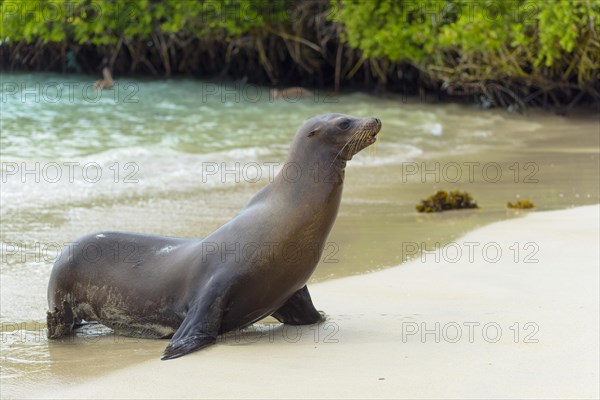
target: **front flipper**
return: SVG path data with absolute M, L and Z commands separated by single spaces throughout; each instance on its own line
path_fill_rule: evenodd
M 196 303 L 189 311 L 183 322 L 173 336 L 170 343 L 166 348 L 161 359 L 166 360 L 174 359 L 216 343 L 217 337 L 221 323 L 224 303 L 223 295 L 213 302 L 206 298 Z
M 191 352 L 196 351 L 215 343 L 217 337 L 210 334 L 196 334 L 198 335 L 189 336 L 179 339 L 171 341 L 164 351 L 161 360 L 168 360 L 178 358 Z
M 299 290 L 290 297 L 285 304 L 272 314 L 272 316 L 284 324 L 295 325 L 308 325 L 320 322 L 325 319 L 323 315 L 318 311 L 317 311 L 312 302 L 312 301 L 306 285 L 303 288 Z

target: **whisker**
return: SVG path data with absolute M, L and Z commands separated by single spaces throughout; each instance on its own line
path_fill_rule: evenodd
M 365 139 L 366 139 L 370 132 L 370 130 L 363 130 L 361 133 L 359 140 L 357 142 L 356 148 L 353 150 L 357 150 L 358 148 L 359 147 L 364 144 Z
M 355 136 L 350 152 L 351 155 L 354 155 L 362 142 L 363 134 L 364 131 L 360 130 L 362 131 L 357 131 L 354 136 Z
M 373 143 L 373 146 L 370 147 L 369 151 L 369 155 L 371 156 L 375 156 L 376 154 L 376 152 L 377 142 Z
M 330 166 L 330 168 L 343 151 L 350 143 L 354 137 L 358 135 L 361 132 L 357 131 L 352 135 L 340 150 L 336 155 L 333 160 Z
M 372 146 L 371 146 L 369 150 L 369 154 L 370 156 L 374 156 L 376 153 L 376 151 L 377 141 L 375 141 Z
M 349 143 L 351 139 L 351 137 L 344 145 L 336 155 L 333 160 L 329 167 L 331 167 L 335 161 L 336 161 L 339 156 L 343 151 L 345 148 Z

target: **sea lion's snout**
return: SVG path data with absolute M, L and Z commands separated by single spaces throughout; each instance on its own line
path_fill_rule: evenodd
M 367 139 L 373 142 L 376 140 L 376 137 L 380 130 L 381 130 L 382 124 L 380 119 L 373 117 L 374 118 L 370 118 L 369 122 L 367 122 L 365 130 L 366 129 L 370 131 L 370 135 Z
M 376 141 L 376 137 L 380 130 L 381 130 L 382 124 L 380 119 L 373 117 L 371 118 L 366 118 L 366 120 L 358 129 L 364 133 L 362 136 L 364 137 L 363 142 L 368 146 Z
M 350 160 L 353 156 L 376 141 L 376 136 L 379 132 L 382 126 L 381 122 L 378 118 L 372 117 L 365 118 L 353 118 L 348 123 L 353 129 L 347 129 L 343 131 L 345 141 L 339 155 L 342 155 L 346 161 Z

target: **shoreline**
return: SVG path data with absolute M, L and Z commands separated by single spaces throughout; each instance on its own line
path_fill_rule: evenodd
M 454 242 L 464 245 L 462 255 L 456 260 L 457 249 L 446 247 L 398 266 L 371 273 L 324 281 L 310 286 L 315 306 L 328 314 L 328 321 L 318 326 L 291 328 L 262 324 L 242 336 L 226 335 L 213 347 L 176 360 L 163 362 L 158 359 L 167 341 L 152 341 L 147 351 L 154 358 L 65 387 L 59 387 L 50 380 L 42 383 L 33 397 L 57 398 L 166 397 L 196 398 L 235 397 L 251 398 L 346 397 L 503 397 L 598 398 L 598 227 L 600 204 L 571 209 L 530 213 L 522 218 L 496 222 L 470 232 Z M 497 261 L 492 251 L 498 247 L 503 254 Z M 488 253 L 479 252 L 487 245 Z
M 182 73 L 166 76 L 158 76 L 150 74 L 124 72 L 114 78 L 115 86 L 118 90 L 120 84 L 126 88 L 139 83 L 193 82 L 210 85 L 225 86 L 245 89 L 249 88 L 259 93 L 258 99 L 268 99 L 268 103 L 289 103 L 294 104 L 299 102 L 336 103 L 339 96 L 350 95 L 365 95 L 380 99 L 398 99 L 401 103 L 414 104 L 439 105 L 453 105 L 463 107 L 468 107 L 481 113 L 496 111 L 508 116 L 533 114 L 542 115 L 558 116 L 573 119 L 590 119 L 590 114 L 598 111 L 598 103 L 586 94 L 573 105 L 569 102 L 553 104 L 530 103 L 523 106 L 517 102 L 505 104 L 493 104 L 476 93 L 466 94 L 453 94 L 446 92 L 439 88 L 432 88 L 422 92 L 414 91 L 407 93 L 396 87 L 382 89 L 375 87 L 365 88 L 363 84 L 359 83 L 343 87 L 336 91 L 333 84 L 318 86 L 307 84 L 299 86 L 310 91 L 311 95 L 304 98 L 291 97 L 280 99 L 275 99 L 269 94 L 269 90 L 275 88 L 293 88 L 298 86 L 290 82 L 284 85 L 276 85 L 266 82 L 248 82 L 242 77 L 231 77 L 223 78 L 218 75 L 204 76 L 199 76 Z M 100 77 L 95 71 L 83 72 L 71 72 L 27 70 L 4 70 L 0 67 L 0 72 L 6 75 L 20 76 L 52 75 L 67 81 L 82 78 L 81 83 L 92 84 Z M 247 99 L 251 104 L 257 101 L 257 95 L 247 95 Z M 213 96 L 221 96 L 221 91 L 209 94 Z M 16 93 L 9 93 L 9 99 L 15 97 Z

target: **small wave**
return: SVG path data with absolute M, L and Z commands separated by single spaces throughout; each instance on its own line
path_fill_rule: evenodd
M 421 130 L 422 129 L 426 132 L 431 134 L 435 136 L 441 136 L 443 133 L 443 128 L 442 124 L 438 123 L 429 123 L 421 126 Z
M 173 193 L 200 190 L 209 190 L 215 187 L 228 187 L 247 182 L 254 183 L 266 179 L 271 180 L 281 167 L 288 146 L 237 148 L 201 154 L 180 152 L 162 144 L 162 146 L 146 147 L 137 146 L 104 151 L 98 154 L 60 161 L 46 162 L 33 161 L 15 157 L 3 160 L 3 189 L 0 194 L 3 206 L 0 215 L 21 210 L 79 204 L 83 205 L 109 201 L 113 202 L 133 198 L 142 198 L 165 192 Z M 370 154 L 368 148 L 348 163 L 348 168 L 399 164 L 423 155 L 422 149 L 414 145 L 387 143 Z M 25 170 L 38 172 L 24 174 Z M 8 171 L 9 167 L 19 171 Z
M 159 192 L 182 192 L 192 190 L 206 190 L 216 186 L 234 184 L 245 181 L 255 182 L 255 176 L 266 177 L 273 169 L 265 162 L 273 159 L 268 155 L 279 153 L 268 148 L 248 147 L 202 154 L 184 153 L 159 146 L 154 147 L 133 147 L 108 150 L 98 154 L 61 161 L 43 162 L 14 157 L 3 159 L 2 168 L 3 189 L 0 193 L 0 198 L 3 206 L 0 215 L 26 209 L 38 209 L 60 205 L 84 203 L 89 204 L 102 199 L 116 200 L 134 197 L 146 197 Z M 232 178 L 231 171 L 240 175 L 238 180 Z M 249 178 L 243 175 L 250 174 Z
M 185 107 L 171 102 L 164 101 L 157 103 L 155 106 L 159 108 L 170 110 L 184 110 L 187 108 Z

